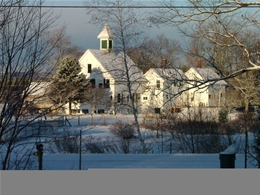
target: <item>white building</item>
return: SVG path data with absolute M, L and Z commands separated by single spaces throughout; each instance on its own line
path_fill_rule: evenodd
M 132 107 L 130 99 L 130 93 L 135 100 L 138 113 L 175 112 L 175 108 L 183 108 L 188 106 L 197 107 L 218 107 L 222 106 L 224 102 L 226 81 L 213 81 L 220 78 L 211 68 L 190 68 L 185 74 L 181 69 L 167 68 L 166 60 L 163 61 L 163 68 L 151 68 L 144 75 L 141 69 L 125 54 L 122 52 L 116 55 L 114 52 L 114 38 L 115 38 L 107 23 L 97 37 L 100 41 L 100 50 L 88 49 L 79 60 L 83 72 L 90 81 L 92 85 L 92 97 L 88 103 L 79 103 L 72 108 L 78 113 L 128 113 L 132 113 Z M 211 82 L 202 83 L 209 80 Z M 178 93 L 181 91 L 186 91 L 183 93 Z
M 111 112 L 115 113 L 120 112 L 127 113 L 131 112 L 130 106 L 130 102 L 129 91 L 136 97 L 136 102 L 140 102 L 140 95 L 143 91 L 143 86 L 146 81 L 143 76 L 143 72 L 139 69 L 129 57 L 122 52 L 116 55 L 113 50 L 113 38 L 115 37 L 111 31 L 108 25 L 106 24 L 103 29 L 97 37 L 100 39 L 100 50 L 88 49 L 79 60 L 79 62 L 82 68 L 82 73 L 85 74 L 87 79 L 89 79 L 92 84 L 93 101 L 89 102 L 85 104 L 81 103 L 82 104 L 75 105 L 74 109 L 78 111 L 78 113 L 96 113 Z
M 218 80 L 218 81 L 215 79 L 220 79 L 220 76 L 216 73 L 215 73 L 213 69 L 209 68 L 203 68 L 199 67 L 197 68 L 190 68 L 185 74 L 188 79 L 189 79 L 189 83 L 187 87 L 192 88 L 188 90 L 187 97 L 186 97 L 189 104 L 189 106 L 198 107 L 222 107 L 225 101 L 225 89 L 228 83 L 223 80 Z
M 148 113 L 159 112 L 163 111 L 164 112 L 173 112 L 175 108 L 183 107 L 184 103 L 182 98 L 182 94 L 178 93 L 182 90 L 184 84 L 183 82 L 186 78 L 186 77 L 181 69 L 166 68 L 166 63 L 164 60 L 164 68 L 152 68 L 147 71 L 144 76 L 148 81 L 145 92 L 142 94 L 143 108 Z

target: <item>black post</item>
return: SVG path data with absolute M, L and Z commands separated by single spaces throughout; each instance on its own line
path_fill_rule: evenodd
M 247 167 L 247 162 L 248 148 L 248 131 L 246 126 L 245 135 L 245 153 L 244 166 L 245 170 Z
M 42 170 L 42 161 L 43 157 L 42 159 L 43 155 L 43 152 L 40 152 L 39 156 L 40 154 L 39 159 L 40 157 L 39 162 L 39 170 Z
M 39 166 L 39 170 L 42 170 L 42 166 L 43 152 L 43 144 L 38 144 L 36 145 L 38 160 Z
M 161 130 L 161 151 L 163 154 L 163 132 Z
M 81 146 L 82 144 L 82 130 L 80 130 L 80 139 L 79 152 L 79 170 L 81 170 L 81 169 L 82 155 L 81 157 L 82 150 L 81 152 L 82 148 Z
M 219 154 L 220 164 L 220 168 L 235 168 L 235 164 L 237 148 L 235 144 L 230 145 L 225 151 L 224 151 L 220 153 Z

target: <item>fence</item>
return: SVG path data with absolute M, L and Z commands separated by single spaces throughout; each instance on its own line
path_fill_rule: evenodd
M 23 131 L 21 133 L 26 136 L 43 136 L 55 133 L 55 131 L 63 126 L 64 126 L 64 116 L 60 116 L 53 119 L 41 119 L 33 122 L 25 127 Z

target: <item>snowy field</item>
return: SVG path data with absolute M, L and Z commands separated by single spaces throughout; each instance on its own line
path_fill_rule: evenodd
M 130 168 L 139 169 L 154 168 L 159 169 L 163 168 L 178 169 L 198 169 L 219 169 L 220 165 L 219 154 L 86 154 L 82 154 L 82 160 L 81 169 L 84 170 L 90 169 L 117 168 L 129 169 Z M 49 154 L 43 156 L 43 170 L 79 170 L 79 154 Z M 237 153 L 235 163 L 235 168 L 244 168 L 244 155 Z M 34 169 L 39 168 L 35 165 Z M 251 166 L 247 168 L 254 168 Z
M 169 168 L 174 169 L 193 168 L 220 169 L 220 163 L 219 154 L 186 154 L 178 153 L 170 154 L 169 152 L 161 153 L 158 151 L 152 154 L 86 154 L 82 153 L 81 158 L 81 170 L 104 168 L 122 168 L 126 169 L 133 168 Z M 120 115 L 116 116 L 106 115 L 82 115 L 80 116 L 76 116 L 68 117 L 69 123 L 67 122 L 65 127 L 60 129 L 55 133 L 67 131 L 71 134 L 77 133 L 82 129 L 82 137 L 87 136 L 92 136 L 104 139 L 113 135 L 108 131 L 109 125 L 114 123 L 115 121 L 120 120 L 125 122 L 129 122 L 133 121 L 133 117 L 130 115 Z M 79 154 L 68 154 L 52 153 L 48 151 L 46 144 L 44 144 L 43 170 L 77 170 L 80 168 L 80 164 L 79 160 L 80 158 Z M 235 168 L 244 168 L 244 154 L 236 154 Z M 34 157 L 34 162 L 31 169 L 37 170 L 38 166 L 37 157 Z M 248 162 L 247 168 L 254 168 L 254 166 Z M 160 141 L 153 147 L 156 148 L 160 147 Z M 44 142 L 46 138 L 42 137 L 40 141 Z M 141 123 L 144 118 L 141 117 L 139 119 Z M 145 129 L 141 131 L 145 134 Z

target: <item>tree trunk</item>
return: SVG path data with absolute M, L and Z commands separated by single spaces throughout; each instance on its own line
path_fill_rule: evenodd
M 70 100 L 69 103 L 69 115 L 72 115 L 72 105 Z
M 245 113 L 248 113 L 249 109 L 249 102 L 246 98 L 245 103 Z

